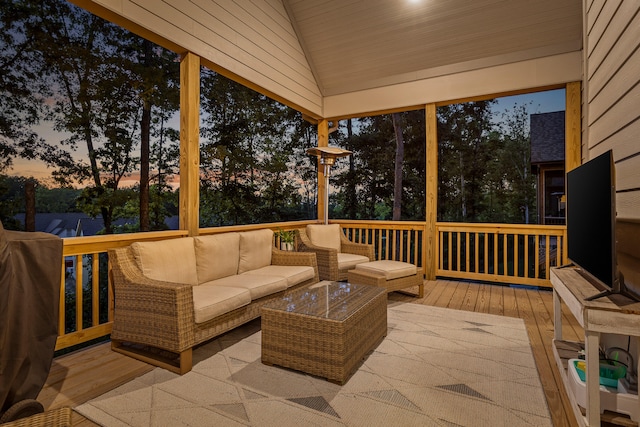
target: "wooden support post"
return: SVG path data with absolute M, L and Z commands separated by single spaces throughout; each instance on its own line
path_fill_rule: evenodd
M 435 275 L 437 259 L 436 234 L 437 208 L 438 174 L 438 152 L 437 129 L 436 104 L 426 104 L 425 112 L 426 116 L 425 124 L 426 122 L 426 220 L 425 235 L 423 241 L 424 247 L 423 251 L 425 258 L 424 262 L 425 268 L 425 280 L 435 280 Z
M 565 129 L 565 173 L 570 171 L 581 164 L 581 130 L 581 82 L 573 82 L 566 85 Z
M 582 161 L 581 148 L 581 134 L 582 130 L 581 123 L 581 82 L 573 82 L 566 85 L 565 126 L 565 181 L 566 179 L 566 173 L 581 165 Z M 568 259 L 568 247 L 565 233 L 562 247 L 563 255 L 563 259 Z M 565 182 L 565 190 L 566 188 L 566 180 Z
M 180 161 L 179 226 L 181 230 L 188 230 L 190 236 L 196 236 L 199 232 L 199 159 L 200 155 L 199 142 L 200 77 L 200 58 L 188 51 L 182 58 L 180 66 Z
M 328 210 L 328 206 L 324 206 L 325 194 L 328 190 L 325 186 L 324 166 L 320 164 L 320 158 L 318 157 L 317 161 L 318 169 L 317 180 L 318 184 L 317 199 L 317 218 L 319 219 L 324 218 L 325 209 Z M 328 138 L 329 134 L 328 127 L 328 122 L 325 118 L 318 121 L 318 147 L 328 147 Z

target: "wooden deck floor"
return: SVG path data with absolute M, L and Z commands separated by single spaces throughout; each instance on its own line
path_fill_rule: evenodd
M 551 343 L 553 336 L 553 304 L 551 291 L 527 288 L 443 280 L 425 283 L 425 297 L 420 299 L 396 293 L 390 294 L 389 299 L 395 301 L 403 301 L 448 308 L 522 318 L 525 322 L 537 367 L 555 427 L 578 425 L 573 414 L 552 353 Z M 38 398 L 47 409 L 68 405 L 73 407 L 100 395 L 152 369 L 146 364 L 111 351 L 109 343 L 105 343 L 55 359 L 48 380 Z M 571 340 L 582 340 L 583 331 L 566 307 L 563 307 L 563 338 Z M 74 425 L 91 426 L 96 425 L 74 412 Z

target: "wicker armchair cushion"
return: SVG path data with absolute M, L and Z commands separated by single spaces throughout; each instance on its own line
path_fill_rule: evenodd
M 195 237 L 196 264 L 197 276 L 200 284 L 217 279 L 237 274 L 239 263 L 239 253 L 240 237 L 238 233 L 225 233 L 213 235 Z
M 238 274 L 257 269 L 270 265 L 273 246 L 273 231 L 268 229 L 257 230 L 239 233 L 240 242 L 239 251 L 239 259 Z
M 197 270 L 193 267 L 196 265 L 196 258 L 193 239 L 191 236 L 182 238 L 151 242 L 136 242 L 131 245 L 134 257 L 144 276 L 151 279 L 179 283 L 194 285 L 198 284 Z
M 355 268 L 357 264 L 365 263 L 369 262 L 369 258 L 365 256 L 355 254 L 345 253 L 338 253 L 337 259 L 338 263 L 338 269 L 341 271 L 349 270 Z
M 378 261 L 374 261 L 363 264 L 356 265 L 356 270 L 363 271 L 384 276 L 387 280 L 391 280 L 404 277 L 416 275 L 417 269 L 415 265 L 407 263 L 388 260 L 380 260 Z
M 195 323 L 202 323 L 241 307 L 247 305 L 251 302 L 251 296 L 249 290 L 241 288 L 205 284 L 200 286 L 193 286 L 194 316 Z
M 309 224 L 306 228 L 306 233 L 312 243 L 317 246 L 335 249 L 339 252 L 341 252 L 341 240 L 340 236 L 341 230 L 339 224 L 331 224 L 327 225 L 321 224 Z

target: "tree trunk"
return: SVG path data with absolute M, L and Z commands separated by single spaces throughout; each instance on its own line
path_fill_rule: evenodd
M 399 221 L 401 217 L 402 191 L 403 186 L 402 179 L 402 169 L 404 157 L 404 149 L 403 130 L 401 122 L 401 118 L 399 113 L 393 113 L 392 118 L 396 142 L 395 165 L 394 188 L 393 217 L 393 221 Z
M 145 88 L 143 95 L 143 110 L 141 120 L 141 136 L 140 159 L 140 179 L 139 202 L 139 215 L 140 231 L 149 231 L 149 198 L 149 178 L 150 156 L 150 140 L 151 118 L 151 104 L 150 97 L 152 88 Z M 152 49 L 151 42 L 143 40 L 144 59 L 143 60 L 146 66 L 150 66 L 151 61 Z
M 347 215 L 349 219 L 357 219 L 357 198 L 356 187 L 355 164 L 354 156 L 352 154 L 349 158 L 349 170 L 348 174 L 349 178 L 347 188 Z M 352 119 L 347 119 L 347 141 L 350 141 L 353 135 L 352 123 Z M 351 150 L 351 147 L 348 148 Z
M 36 213 L 35 202 L 35 182 L 29 178 L 25 183 L 25 230 L 28 232 L 35 232 L 35 217 Z

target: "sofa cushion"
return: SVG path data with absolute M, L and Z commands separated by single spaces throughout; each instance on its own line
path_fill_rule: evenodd
M 250 272 L 248 272 L 240 275 L 230 276 L 207 283 L 216 286 L 235 287 L 249 291 L 252 300 L 253 300 L 287 289 L 287 282 L 286 278 L 278 276 L 254 275 Z
M 255 270 L 253 270 L 244 274 L 273 276 L 284 277 L 287 281 L 287 287 L 291 287 L 303 282 L 315 278 L 315 271 L 313 267 L 309 266 L 297 266 L 275 265 L 271 265 Z
M 274 247 L 273 238 L 273 231 L 269 229 L 256 230 L 240 233 L 239 259 L 238 274 L 270 265 L 271 261 L 272 251 Z
M 365 257 L 365 256 L 347 253 L 339 253 L 337 258 L 338 264 L 338 269 L 343 271 L 353 269 L 358 264 L 362 263 L 369 262 L 369 258 Z
M 378 275 L 385 276 L 386 280 L 390 280 L 415 275 L 417 271 L 416 266 L 408 263 L 389 260 L 381 260 L 359 264 L 355 266 L 356 270 L 372 273 Z
M 240 238 L 239 233 L 223 233 L 214 235 L 200 236 L 194 238 L 195 246 L 197 272 L 198 282 L 202 283 L 228 276 L 237 274 L 239 262 L 239 244 Z
M 241 307 L 247 305 L 251 302 L 250 292 L 246 289 L 235 287 L 230 287 L 213 285 L 209 283 L 193 287 L 194 315 L 196 323 L 202 323 Z
M 340 233 L 342 232 L 339 224 L 331 224 L 327 225 L 321 224 L 309 224 L 306 228 L 307 235 L 312 243 L 317 246 L 335 249 L 339 252 L 341 251 L 341 240 Z
M 156 280 L 194 285 L 198 284 L 198 279 L 196 271 L 196 260 L 193 237 L 185 237 L 183 238 L 172 239 L 150 242 L 134 242 L 131 246 L 134 257 L 144 276 Z

